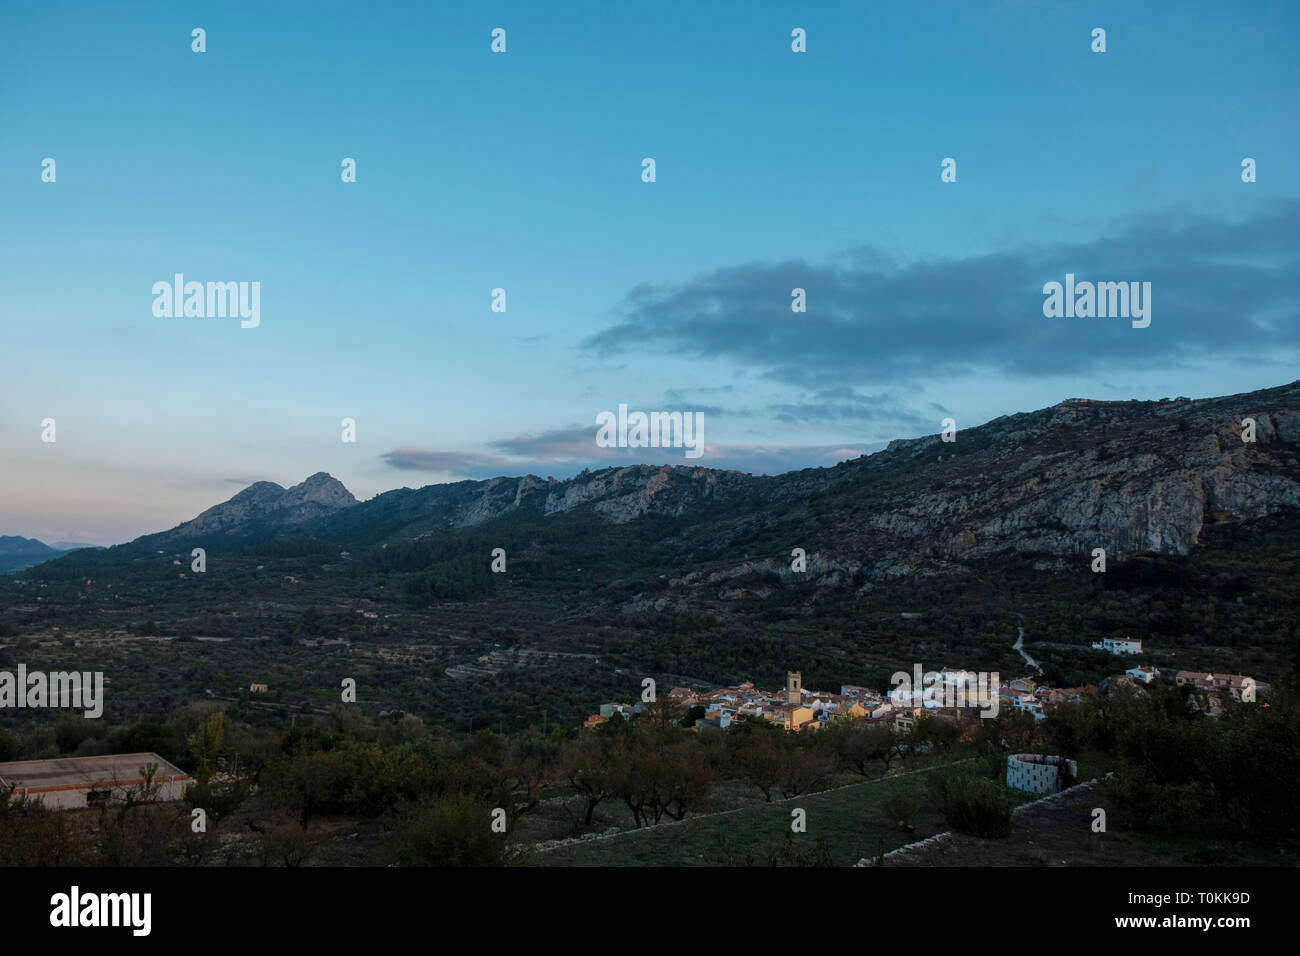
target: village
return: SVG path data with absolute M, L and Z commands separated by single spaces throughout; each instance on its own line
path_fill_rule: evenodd
M 1001 709 L 1022 711 L 1041 721 L 1062 704 L 1094 699 L 1110 685 L 1131 684 L 1150 685 L 1161 679 L 1161 670 L 1149 665 L 1134 665 L 1096 685 L 1057 688 L 1023 675 L 1003 684 L 997 675 L 946 667 L 923 674 L 918 663 L 914 682 L 906 671 L 894 675 L 894 688 L 886 691 L 855 685 L 842 685 L 838 692 L 805 690 L 800 672 L 788 672 L 784 690 L 761 690 L 751 682 L 708 690 L 674 686 L 667 696 L 696 717 L 692 726 L 698 733 L 726 729 L 739 720 L 762 720 L 792 732 L 816 732 L 838 721 L 861 721 L 907 733 L 922 715 L 960 723 L 963 710 L 977 708 L 980 716 L 995 717 Z M 1179 687 L 1190 685 L 1195 692 L 1188 697 L 1188 709 L 1219 717 L 1225 695 L 1249 703 L 1270 686 L 1243 675 L 1178 671 L 1172 682 Z M 616 717 L 627 720 L 644 711 L 646 703 L 605 703 L 583 723 L 586 728 L 597 727 Z M 1092 646 L 1118 656 L 1142 654 L 1141 640 L 1108 638 Z

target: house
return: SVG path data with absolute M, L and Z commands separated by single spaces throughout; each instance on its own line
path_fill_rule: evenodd
M 1042 702 L 1035 697 L 1029 694 L 1023 694 L 1021 695 L 1014 695 L 1011 700 L 1013 707 L 1028 712 L 1037 720 L 1045 719 L 1046 715 Z
M 1248 698 L 1255 694 L 1268 692 L 1272 687 L 1266 682 L 1257 682 L 1253 678 L 1243 675 L 1215 674 L 1185 671 L 1178 671 L 1174 680 L 1178 687 L 1189 683 L 1199 690 L 1212 694 L 1228 691 L 1234 698 L 1242 699 L 1244 691 Z
M 262 693 L 263 694 L 268 692 L 268 685 L 264 683 L 251 683 L 248 692 L 256 694 Z
M 915 724 L 916 713 L 920 708 L 910 708 L 896 707 L 893 711 L 894 725 L 895 729 L 901 733 L 906 733 L 911 731 Z
M 799 705 L 785 704 L 763 713 L 764 719 L 776 724 L 789 731 L 800 731 L 806 729 L 815 729 L 811 726 L 817 721 L 812 708 Z
M 862 703 L 858 701 L 854 701 L 848 705 L 837 708 L 834 714 L 835 718 L 857 720 L 867 717 L 869 713 L 868 708 Z
M 718 703 L 708 705 L 704 718 L 705 722 L 717 725 L 719 729 L 724 729 L 730 726 L 732 719 L 737 712 L 736 708 Z
M 1091 646 L 1095 649 L 1104 650 L 1115 655 L 1128 654 L 1140 654 L 1142 650 L 1141 640 L 1106 638 L 1099 642 L 1094 642 Z
M 153 752 L 130 754 L 58 758 L 0 763 L 0 786 L 9 790 L 9 800 L 39 801 L 49 808 L 73 809 L 122 803 L 128 792 L 144 785 L 145 770 L 150 764 L 155 768 L 150 782 L 157 788 L 153 798 L 162 802 L 181 799 L 192 778 Z
M 1147 666 L 1136 666 L 1125 671 L 1126 675 L 1140 681 L 1145 684 L 1151 684 L 1160 674 L 1159 670 L 1153 667 Z
M 1067 703 L 1082 703 L 1088 699 L 1095 699 L 1099 693 L 1097 685 L 1086 685 L 1081 687 L 1063 688 L 1058 691 L 1059 701 Z

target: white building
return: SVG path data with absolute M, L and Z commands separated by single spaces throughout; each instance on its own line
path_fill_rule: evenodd
M 150 753 L 131 754 L 82 757 L 61 757 L 51 759 L 0 763 L 0 786 L 10 789 L 10 800 L 40 801 L 50 808 L 73 809 L 121 803 L 131 791 L 141 792 L 144 787 L 144 768 L 154 766 L 152 799 L 163 801 L 177 800 L 183 797 L 186 786 L 192 782 L 189 776 L 156 754 Z
M 1159 670 L 1153 667 L 1147 666 L 1136 666 L 1125 671 L 1126 675 L 1147 684 L 1151 684 L 1160 674 Z
M 1095 649 L 1104 650 L 1113 654 L 1138 654 L 1142 652 L 1141 640 L 1106 638 L 1099 642 L 1094 642 L 1091 646 Z

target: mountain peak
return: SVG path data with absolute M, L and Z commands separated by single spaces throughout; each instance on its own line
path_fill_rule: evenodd
M 164 534 L 167 539 L 208 535 L 216 533 L 236 534 L 254 522 L 280 529 L 325 516 L 357 504 L 357 499 L 336 479 L 324 472 L 318 472 L 299 484 L 287 489 L 271 481 L 256 481 L 226 501 L 206 510 L 197 517 Z
M 342 483 L 325 472 L 317 472 L 299 484 L 284 491 L 280 499 L 280 508 L 301 508 L 310 503 L 322 506 L 330 512 L 357 504 L 357 500 Z M 319 515 L 313 514 L 305 517 L 315 517 Z

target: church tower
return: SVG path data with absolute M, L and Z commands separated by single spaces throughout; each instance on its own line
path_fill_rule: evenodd
M 787 703 L 791 705 L 801 705 L 803 693 L 801 683 L 801 672 L 788 672 L 787 677 Z

